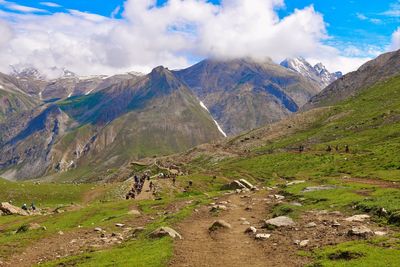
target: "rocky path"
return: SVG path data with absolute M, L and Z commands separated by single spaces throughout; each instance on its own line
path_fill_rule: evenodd
M 271 211 L 274 205 L 287 201 L 272 191 L 263 191 L 258 193 L 234 194 L 218 199 L 214 205 L 222 205 L 222 209 L 217 213 L 210 211 L 211 206 L 201 208 L 192 216 L 177 226 L 176 230 L 183 236 L 183 240 L 175 240 L 174 255 L 169 265 L 174 267 L 241 266 L 304 266 L 310 263 L 310 258 L 299 256 L 300 251 L 311 251 L 317 248 L 353 240 L 368 238 L 374 235 L 388 234 L 388 229 L 380 228 L 370 221 L 369 216 L 349 217 L 337 211 L 330 212 L 326 211 L 307 211 L 294 220 L 294 224 L 273 229 L 263 228 L 266 219 L 272 218 Z M 208 228 L 217 220 L 223 220 L 231 225 L 231 229 L 221 229 L 211 233 Z M 244 233 L 249 226 L 254 226 L 257 230 L 257 234 L 266 234 L 265 239 L 257 239 L 255 234 Z

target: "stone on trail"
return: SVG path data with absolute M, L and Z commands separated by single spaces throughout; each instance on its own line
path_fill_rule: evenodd
M 360 215 L 355 215 L 351 217 L 346 218 L 345 221 L 352 222 L 363 222 L 368 219 L 370 218 L 370 216 L 366 214 L 362 214 Z
M 18 207 L 14 206 L 7 202 L 4 202 L 0 204 L 0 211 L 1 211 L 6 215 L 15 215 L 28 216 L 29 214 L 29 213 Z
M 304 226 L 307 228 L 314 228 L 318 225 L 316 223 L 312 222 L 309 223 Z
M 116 227 L 120 227 L 121 228 L 125 226 L 125 224 L 120 223 L 116 223 L 115 225 Z
M 285 185 L 288 186 L 289 186 L 305 183 L 305 181 L 303 180 L 297 180 L 295 181 L 289 182 Z
M 254 234 L 258 231 L 257 230 L 255 227 L 251 226 L 252 227 L 248 227 L 245 231 L 245 233 L 250 234 Z
M 387 235 L 387 232 L 381 231 L 377 231 L 373 233 L 377 236 L 383 236 Z
M 285 198 L 285 196 L 275 194 L 274 196 L 273 194 L 273 198 L 277 199 L 278 200 L 284 200 Z
M 150 237 L 153 238 L 161 238 L 167 236 L 169 236 L 174 239 L 177 238 L 182 239 L 182 237 L 178 232 L 173 229 L 169 227 L 161 227 L 150 233 Z
M 95 230 L 93 231 L 98 232 L 102 232 L 103 231 L 102 228 L 97 227 L 93 229 Z
M 240 189 L 238 190 L 244 189 L 247 187 L 240 182 L 241 181 L 235 180 L 231 182 L 232 183 L 227 184 L 222 187 L 222 190 L 235 190 Z
M 255 239 L 258 240 L 266 240 L 270 238 L 271 236 L 271 234 L 256 234 Z
M 357 226 L 359 227 L 354 227 L 350 230 L 348 231 L 348 235 L 351 236 L 357 236 L 363 238 L 367 238 L 374 235 L 374 232 L 372 230 L 365 226 Z
M 215 221 L 209 228 L 209 231 L 213 231 L 223 228 L 227 229 L 231 229 L 232 228 L 230 224 L 223 220 L 217 220 L 219 221 Z
M 280 216 L 272 219 L 266 220 L 265 221 L 265 227 L 272 226 L 278 227 L 282 227 L 291 226 L 295 224 L 295 223 L 290 217 L 284 216 Z
M 224 205 L 215 205 L 211 207 L 210 212 L 213 212 L 222 211 L 220 210 L 225 211 L 229 209 Z
M 244 179 L 240 179 L 239 182 L 245 186 L 245 187 L 249 189 L 253 189 L 254 187 L 253 185 L 246 180 Z

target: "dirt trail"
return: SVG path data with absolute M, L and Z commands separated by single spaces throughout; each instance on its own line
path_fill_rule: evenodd
M 140 200 L 153 199 L 154 197 L 151 191 L 150 190 L 150 181 L 146 180 L 144 183 L 142 190 L 142 191 L 136 198 L 136 200 Z
M 175 267 L 200 266 L 204 267 L 211 266 L 274 266 L 302 266 L 304 259 L 295 254 L 295 250 L 286 249 L 285 251 L 277 252 L 272 244 L 267 250 L 264 243 L 269 241 L 256 241 L 253 237 L 243 232 L 251 225 L 256 226 L 259 230 L 260 220 L 266 218 L 269 208 L 264 199 L 255 197 L 244 197 L 240 195 L 232 195 L 221 200 L 229 201 L 228 205 L 229 211 L 223 211 L 217 216 L 209 212 L 209 208 L 204 207 L 192 217 L 180 224 L 176 229 L 183 235 L 184 239 L 175 243 L 175 254 L 169 265 Z M 214 221 L 221 219 L 232 225 L 232 229 L 223 230 L 214 234 L 209 232 L 208 229 Z M 244 218 L 250 225 L 243 225 Z M 251 210 L 245 209 L 251 206 Z
M 351 177 L 353 178 L 344 178 L 343 180 L 344 182 L 353 183 L 358 183 L 375 186 L 382 188 L 391 188 L 396 189 L 400 188 L 400 183 L 396 182 L 388 181 L 379 179 L 363 178 L 355 178 Z

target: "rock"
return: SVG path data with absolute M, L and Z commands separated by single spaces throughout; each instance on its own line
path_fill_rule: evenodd
M 4 202 L 0 204 L 0 212 L 1 210 L 4 215 L 15 215 L 28 216 L 29 214 L 28 212 L 18 207 L 14 206 L 7 202 Z
M 273 197 L 278 200 L 284 200 L 285 198 L 285 196 L 275 194 Z
M 245 186 L 245 187 L 249 189 L 253 189 L 254 187 L 253 185 L 246 180 L 244 179 L 240 179 L 239 182 Z
M 150 236 L 152 238 L 161 238 L 167 236 L 169 236 L 174 239 L 177 238 L 182 239 L 182 236 L 177 232 L 173 229 L 169 227 L 160 227 L 151 233 Z
M 309 240 L 302 240 L 299 244 L 300 247 L 305 247 L 309 244 Z
M 365 226 L 357 226 L 359 227 L 354 227 L 350 230 L 348 231 L 348 235 L 351 236 L 356 236 L 364 238 L 368 238 L 369 236 L 373 236 L 374 234 L 374 232 L 372 230 Z
M 214 205 L 210 210 L 210 212 L 217 212 L 222 210 L 225 211 L 229 209 L 225 206 L 223 205 Z
M 338 188 L 335 186 L 325 185 L 321 185 L 323 186 L 317 186 L 307 187 L 301 191 L 305 193 L 308 192 L 313 192 L 315 191 L 330 190 Z
M 291 202 L 290 205 L 294 206 L 299 207 L 303 206 L 301 203 L 297 202 Z
M 271 236 L 271 234 L 256 234 L 255 239 L 260 240 L 266 240 L 270 238 Z
M 235 180 L 231 182 L 232 183 L 227 184 L 222 187 L 222 190 L 236 190 L 240 189 L 238 190 L 244 189 L 247 187 L 240 182 L 241 181 Z
M 115 225 L 116 227 L 120 227 L 121 228 L 125 226 L 125 224 L 120 223 L 116 223 Z
M 251 206 L 247 206 L 245 209 L 245 211 L 252 211 L 253 209 L 253 207 Z
M 239 221 L 247 221 L 247 219 L 245 218 L 240 218 Z
M 252 227 L 248 227 L 245 231 L 245 233 L 254 234 L 258 231 L 257 230 L 255 227 L 251 226 Z
M 352 222 L 363 222 L 368 219 L 370 218 L 370 216 L 366 214 L 362 214 L 360 215 L 355 215 L 351 217 L 346 218 L 345 221 Z
M 210 226 L 209 231 L 213 231 L 223 228 L 227 229 L 231 229 L 232 228 L 231 225 L 223 220 L 219 220 L 217 221 L 216 221 Z
M 265 227 L 267 227 L 268 229 L 269 226 L 282 227 L 291 226 L 295 224 L 293 220 L 290 218 L 286 216 L 282 216 L 278 217 L 271 219 L 265 221 Z
M 28 229 L 31 230 L 46 230 L 48 229 L 44 226 L 39 225 L 41 224 L 35 223 L 29 223 L 28 225 Z
M 338 227 L 342 225 L 336 220 L 335 219 L 332 223 L 333 228 L 334 227 Z
M 300 184 L 305 183 L 305 181 L 303 180 L 296 180 L 298 181 L 293 181 L 286 184 L 286 186 L 288 186 Z
M 131 210 L 127 213 L 130 215 L 141 215 L 140 211 L 136 210 Z
M 58 234 L 60 235 L 64 235 L 64 232 L 63 231 L 59 231 Z
M 103 231 L 102 228 L 97 227 L 93 229 L 95 230 L 93 231 L 98 232 L 102 232 Z
M 133 238 L 134 237 L 138 237 L 136 236 L 145 230 L 145 228 L 143 227 L 138 227 L 134 229 L 132 233 Z
M 312 222 L 309 223 L 304 226 L 307 228 L 314 228 L 318 225 L 316 223 Z
M 250 225 L 250 222 L 246 221 L 244 221 L 240 224 L 243 225 Z
M 387 235 L 387 232 L 380 231 L 376 231 L 373 233 L 377 236 L 383 236 Z
M 221 201 L 216 204 L 222 205 L 226 205 L 230 204 L 226 201 Z

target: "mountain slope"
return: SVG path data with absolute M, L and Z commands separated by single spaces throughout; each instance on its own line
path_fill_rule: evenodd
M 357 95 L 364 90 L 376 83 L 397 75 L 400 71 L 400 50 L 384 54 L 371 61 L 368 62 L 362 66 L 356 71 L 348 74 L 338 80 L 326 88 L 320 93 L 312 98 L 303 108 L 306 110 L 317 107 L 335 104 L 341 101 Z
M 323 89 L 338 79 L 343 76 L 341 72 L 330 73 L 322 63 L 319 63 L 313 66 L 303 58 L 299 57 L 300 58 L 289 58 L 283 61 L 280 65 L 291 70 L 300 74 L 310 80 L 318 84 L 322 90 Z
M 227 134 L 232 135 L 264 125 L 281 119 L 295 112 L 314 95 L 320 91 L 318 85 L 307 80 L 298 74 L 270 61 L 259 63 L 245 59 L 226 61 L 205 60 L 185 70 L 175 71 L 176 75 L 189 86 L 208 108 L 213 116 Z
M 7 171 L 2 175 L 7 178 L 30 178 L 77 168 L 83 168 L 88 176 L 84 178 L 101 177 L 96 175 L 108 169 L 117 168 L 130 160 L 157 155 L 163 155 L 181 151 L 199 144 L 219 139 L 222 135 L 209 113 L 201 105 L 196 96 L 169 71 L 162 67 L 157 67 L 149 75 L 136 79 L 129 79 L 92 94 L 78 97 L 72 97 L 60 102 L 45 105 L 38 109 L 32 117 L 23 116 L 25 122 L 22 127 L 18 125 L 0 127 L 5 138 L 0 145 L 2 168 Z

